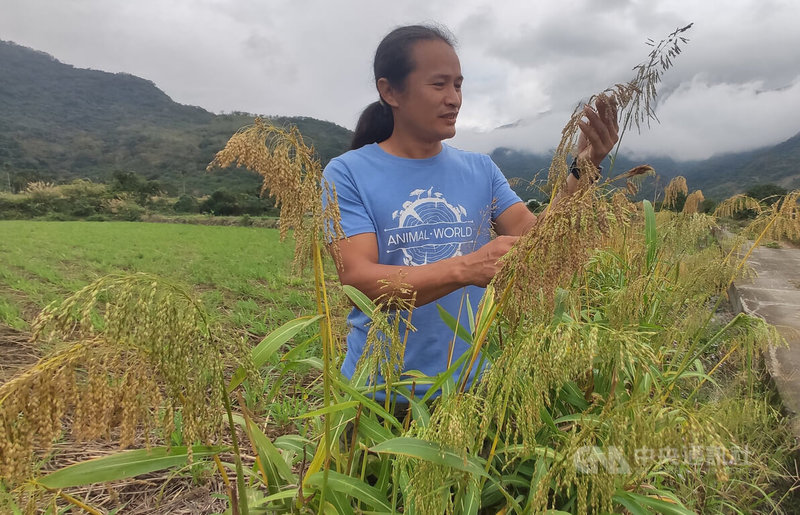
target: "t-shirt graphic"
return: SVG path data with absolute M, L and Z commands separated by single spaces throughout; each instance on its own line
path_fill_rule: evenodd
M 392 219 L 397 221 L 397 227 L 384 229 L 386 245 L 386 254 L 400 251 L 404 254 L 403 261 L 405 265 L 414 266 L 427 264 L 450 257 L 463 255 L 462 245 L 474 242 L 474 221 L 467 219 L 467 210 L 461 205 L 451 205 L 441 193 L 431 187 L 427 189 L 415 189 L 409 193 L 410 200 L 403 201 L 402 208 L 392 212 Z

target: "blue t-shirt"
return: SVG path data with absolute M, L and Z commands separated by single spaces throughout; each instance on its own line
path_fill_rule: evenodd
M 487 155 L 458 150 L 445 144 L 437 155 L 424 159 L 401 158 L 387 153 L 376 143 L 348 152 L 330 161 L 324 171 L 324 180 L 335 185 L 344 234 L 349 237 L 364 233 L 374 233 L 377 239 L 379 263 L 388 265 L 417 266 L 472 252 L 490 241 L 491 221 L 520 199 L 511 189 L 503 174 Z M 465 290 L 475 312 L 484 288 L 470 286 L 455 291 L 440 299 L 415 308 L 412 315 L 412 324 L 417 330 L 409 334 L 404 359 L 404 370 L 418 370 L 431 377 L 445 370 L 453 332 L 440 317 L 437 304 L 456 318 Z M 342 368 L 343 374 L 351 378 L 365 346 L 369 317 L 355 307 L 348 316 L 350 331 L 347 338 L 347 352 Z M 454 360 L 466 351 L 470 345 L 457 337 L 453 356 Z M 467 310 L 465 303 L 461 310 L 460 325 L 469 329 Z M 427 385 L 416 389 L 417 394 L 426 390 Z

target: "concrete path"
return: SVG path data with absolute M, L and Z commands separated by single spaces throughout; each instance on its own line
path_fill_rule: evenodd
M 731 292 L 731 299 L 734 309 L 762 317 L 769 323 L 775 326 L 788 343 L 788 347 L 771 347 L 765 357 L 767 368 L 774 381 L 786 411 L 792 416 L 792 424 L 795 435 L 800 439 L 800 249 L 786 248 L 773 249 L 759 246 L 751 255 L 749 263 L 758 275 L 754 280 L 737 281 Z

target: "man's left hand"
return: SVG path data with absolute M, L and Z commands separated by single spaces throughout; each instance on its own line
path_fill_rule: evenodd
M 617 103 L 615 98 L 600 94 L 595 101 L 595 108 L 589 105 L 584 106 L 583 113 L 589 122 L 580 119 L 579 124 L 581 132 L 578 144 L 578 160 L 588 159 L 599 168 L 601 163 L 618 141 Z

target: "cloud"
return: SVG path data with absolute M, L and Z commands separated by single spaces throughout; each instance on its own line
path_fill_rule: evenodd
M 663 123 L 645 134 L 625 140 L 631 151 L 690 156 L 748 148 L 785 139 L 800 130 L 791 113 L 797 111 L 797 71 L 800 67 L 800 33 L 795 27 L 800 7 L 794 0 L 729 0 L 722 9 L 718 4 L 685 0 L 634 0 L 554 2 L 495 2 L 484 0 L 412 0 L 392 3 L 357 0 L 331 2 L 322 0 L 253 2 L 249 0 L 191 0 L 126 2 L 107 0 L 0 0 L 0 36 L 49 53 L 66 63 L 114 72 L 123 71 L 151 80 L 178 102 L 201 106 L 214 112 L 238 110 L 256 113 L 313 116 L 353 128 L 361 109 L 376 98 L 371 69 L 374 49 L 383 36 L 397 25 L 429 21 L 442 23 L 454 31 L 465 77 L 463 105 L 456 144 L 472 150 L 488 150 L 501 145 L 542 152 L 556 145 L 561 129 L 577 102 L 606 87 L 632 78 L 631 68 L 647 56 L 646 38 L 658 39 L 688 22 L 695 22 L 686 49 L 664 76 L 658 113 Z M 512 123 L 514 128 L 492 130 Z
M 756 81 L 745 83 L 712 83 L 699 75 L 689 83 L 683 84 L 659 106 L 658 115 L 661 123 L 634 137 L 627 144 L 629 151 L 638 154 L 663 154 L 678 159 L 701 159 L 716 154 L 751 150 L 781 141 L 800 131 L 800 123 L 786 113 L 800 113 L 800 76 L 796 76 L 788 86 L 778 89 L 765 89 L 765 81 Z

